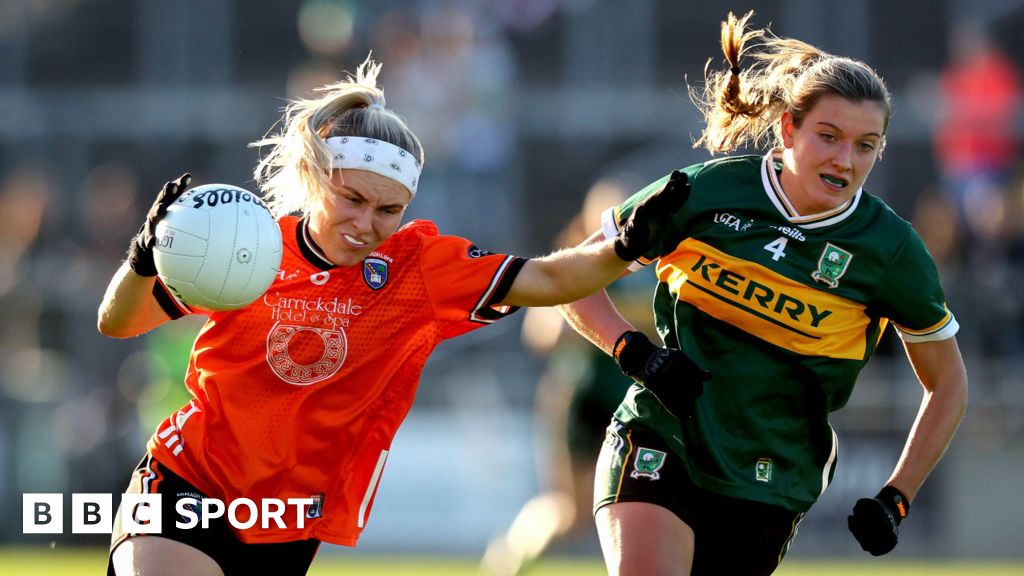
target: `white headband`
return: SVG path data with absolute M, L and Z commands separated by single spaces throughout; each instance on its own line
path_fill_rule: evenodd
M 386 177 L 403 185 L 415 196 L 421 170 L 419 162 L 406 150 L 384 141 L 370 138 L 345 136 L 327 138 L 326 142 L 332 154 L 332 168 L 355 169 L 370 171 Z

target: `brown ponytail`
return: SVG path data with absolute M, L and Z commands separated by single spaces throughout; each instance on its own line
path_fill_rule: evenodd
M 705 67 L 705 84 L 702 92 L 690 88 L 691 97 L 704 116 L 705 128 L 693 147 L 704 147 L 712 153 L 728 153 L 746 145 L 761 147 L 774 138 L 774 145 L 781 145 L 778 122 L 783 112 L 790 111 L 798 124 L 823 94 L 836 94 L 853 101 L 878 101 L 886 108 L 886 127 L 891 113 L 891 98 L 883 80 L 866 64 L 849 58 L 834 56 L 800 40 L 776 37 L 765 29 L 745 31 L 752 10 L 738 20 L 731 12 L 722 24 L 721 39 L 722 50 L 729 68 L 723 71 L 710 70 L 711 59 Z M 754 61 L 744 69 L 740 61 L 747 55 Z

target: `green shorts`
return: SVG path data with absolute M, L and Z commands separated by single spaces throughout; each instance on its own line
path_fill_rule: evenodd
M 786 553 L 804 514 L 760 502 L 730 498 L 700 488 L 694 485 L 681 459 L 675 455 L 657 434 L 628 428 L 614 417 L 608 428 L 596 469 L 594 512 L 607 505 L 622 502 L 643 502 L 658 505 L 671 511 L 694 531 L 696 542 L 691 576 L 703 576 L 729 574 L 751 576 L 771 574 L 781 562 Z

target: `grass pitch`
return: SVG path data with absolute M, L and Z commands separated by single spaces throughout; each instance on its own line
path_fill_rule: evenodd
M 776 576 L 1024 576 L 1024 562 L 908 561 L 902 560 L 868 559 L 853 562 L 846 560 L 841 561 L 790 559 L 776 572 Z M 309 572 L 309 576 L 480 576 L 475 558 L 453 558 L 362 555 L 358 557 L 320 554 Z M 0 574 L 7 576 L 98 576 L 104 573 L 106 562 L 105 549 L 64 547 L 0 547 Z M 553 558 L 544 560 L 527 572 L 523 576 L 601 576 L 605 572 L 599 558 L 583 559 Z

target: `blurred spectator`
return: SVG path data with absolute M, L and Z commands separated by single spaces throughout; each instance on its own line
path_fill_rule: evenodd
M 996 233 L 1003 211 L 1007 185 L 1017 157 L 1018 141 L 1016 129 L 1021 87 L 1018 70 L 993 42 L 984 27 L 974 22 L 961 24 L 954 29 L 951 60 L 941 77 L 940 87 L 944 102 L 943 111 L 935 133 L 935 147 L 947 192 L 951 194 L 959 211 L 961 221 L 972 235 L 990 239 Z
M 317 59 L 296 63 L 289 71 L 287 79 L 286 94 L 289 99 L 303 98 L 303 99 L 315 97 L 314 91 L 317 87 L 322 86 L 337 79 L 339 68 L 328 61 Z
M 556 308 L 529 308 L 523 323 L 522 338 L 525 348 L 547 358 L 547 367 L 537 382 L 534 410 L 537 462 L 542 492 L 525 503 L 507 530 L 489 543 L 481 567 L 489 576 L 513 576 L 525 570 L 542 555 L 552 551 L 597 553 L 597 535 L 592 513 L 594 470 L 606 428 L 632 380 L 623 375 L 612 358 L 568 328 Z M 577 245 L 601 227 L 601 213 L 607 208 L 618 205 L 639 188 L 640 181 L 627 176 L 599 180 L 588 192 L 581 213 L 568 224 L 555 240 L 555 248 Z M 651 270 L 637 272 L 619 280 L 608 289 L 619 310 L 638 328 L 654 333 L 649 294 Z
M 11 172 L 0 185 L 0 297 L 14 297 L 14 293 L 28 280 L 31 253 L 39 238 L 42 227 L 44 213 L 54 193 L 54 183 L 48 172 L 37 168 L 23 167 Z M 11 343 L 8 339 L 12 337 L 38 342 L 33 333 L 26 334 L 23 329 L 16 329 L 14 334 L 4 333 L 3 340 L 6 349 Z M 5 321 L 5 330 L 16 328 Z M 33 296 L 26 291 L 22 296 Z
M 64 304 L 62 314 L 67 319 L 63 347 L 77 367 L 73 387 L 63 399 L 57 413 L 61 423 L 56 428 L 57 439 L 70 466 L 82 472 L 74 475 L 69 489 L 79 491 L 102 491 L 118 480 L 121 467 L 130 465 L 136 457 L 135 449 L 140 433 L 134 403 L 120 391 L 126 378 L 142 379 L 146 374 L 125 361 L 146 343 L 142 340 L 119 343 L 97 336 L 94 307 L 102 298 L 108 278 L 125 255 L 124 243 L 136 230 L 143 209 L 138 202 L 140 179 L 135 167 L 118 160 L 108 160 L 93 167 L 86 173 L 74 195 L 65 200 L 76 216 L 68 223 L 68 237 L 53 249 L 61 254 L 60 260 L 54 258 L 51 266 L 59 263 L 66 267 L 66 277 L 60 288 Z M 115 459 L 116 464 L 99 468 L 91 465 L 101 456 L 106 462 Z
M 0 489 L 7 493 L 59 490 L 64 486 L 67 469 L 63 466 L 58 452 L 50 448 L 53 443 L 52 419 L 55 403 L 62 397 L 68 374 L 68 363 L 62 355 L 44 345 L 48 302 L 47 285 L 60 282 L 60 277 L 48 278 L 40 273 L 37 259 L 46 240 L 47 218 L 56 204 L 57 188 L 53 170 L 48 167 L 23 165 L 10 170 L 0 182 L 0 307 L 3 311 L 3 321 L 0 325 L 0 407 Z M 17 507 L 13 502 L 0 502 L 0 517 L 15 518 Z M 10 536 L 18 532 L 15 524 L 0 526 L 0 536 Z
M 493 5 L 497 17 L 501 19 L 506 25 L 515 30 L 523 32 L 534 30 L 552 18 L 561 5 L 567 3 L 563 0 L 496 0 Z
M 53 209 L 57 186 L 50 170 L 33 166 L 22 166 L 10 172 L 0 183 L 0 306 L 3 310 L 4 320 L 0 325 L 0 345 L 5 352 L 0 359 L 0 397 L 8 396 L 17 400 L 32 402 L 50 400 L 52 396 L 46 382 L 36 382 L 22 379 L 17 376 L 33 372 L 31 366 L 16 366 L 22 360 L 34 365 L 39 357 L 39 349 L 45 346 L 44 321 L 47 302 L 46 276 L 39 273 L 38 259 L 46 236 L 44 232 L 46 215 Z
M 945 191 L 956 212 L 956 225 L 962 229 L 958 237 L 966 271 L 965 284 L 954 282 L 950 296 L 951 302 L 959 298 L 972 302 L 973 322 L 967 321 L 960 337 L 966 349 L 998 354 L 1010 352 L 1021 343 L 1015 318 L 1020 312 L 1020 296 L 1005 289 L 1016 265 L 1010 258 L 1013 229 L 1009 217 L 1009 188 L 1018 152 L 1017 122 L 1021 92 L 1020 74 L 1014 64 L 998 48 L 983 25 L 977 22 L 963 22 L 954 28 L 951 43 L 951 60 L 939 79 L 943 108 L 934 135 L 935 148 Z
M 933 186 L 917 197 L 911 219 L 913 224 L 933 257 L 944 279 L 948 281 L 959 272 L 960 264 L 958 247 L 962 241 L 960 237 L 961 231 L 957 224 L 957 215 L 956 208 L 948 197 L 938 192 Z
M 423 4 L 415 20 L 407 10 L 383 15 L 371 32 L 370 47 L 391 46 L 385 50 L 394 60 L 383 59 L 389 105 L 404 111 L 406 120 L 422 136 L 427 166 L 421 186 L 428 191 L 410 210 L 410 217 L 428 217 L 441 226 L 472 237 L 481 245 L 514 245 L 522 227 L 513 181 L 510 177 L 513 136 L 510 93 L 516 67 L 503 30 L 476 9 L 453 2 Z

